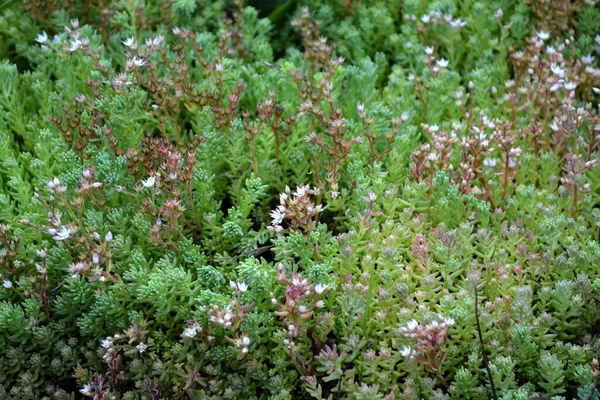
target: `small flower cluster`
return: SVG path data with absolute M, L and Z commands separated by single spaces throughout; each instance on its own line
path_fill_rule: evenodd
M 401 117 L 392 119 L 392 127 L 391 132 L 386 133 L 383 135 L 376 135 L 373 131 L 374 117 L 368 117 L 364 104 L 360 103 L 357 106 L 357 110 L 359 117 L 362 121 L 365 128 L 364 134 L 367 139 L 369 144 L 372 162 L 377 162 L 383 159 L 391 150 L 391 147 L 395 139 L 398 135 L 402 126 L 408 119 L 408 114 L 403 113 Z M 379 151 L 376 147 L 376 142 L 379 136 L 383 136 L 385 139 L 385 146 L 383 150 Z
M 0 398 L 217 398 L 317 398 L 405 399 L 484 398 L 590 398 L 597 397 L 600 308 L 599 224 L 600 87 L 600 20 L 595 0 L 505 2 L 499 11 L 495 0 L 477 0 L 468 8 L 459 0 L 365 1 L 303 2 L 312 9 L 284 5 L 267 17 L 241 0 L 212 2 L 207 8 L 194 1 L 53 1 L 33 16 L 27 11 L 45 5 L 39 0 L 0 5 L 0 41 L 8 52 L 0 67 L 0 343 Z M 289 40 L 288 29 L 298 29 L 298 41 Z M 397 320 L 410 322 L 396 331 Z
M 464 27 L 468 24 L 460 18 L 455 18 L 450 14 L 445 15 L 437 11 L 431 11 L 430 13 L 422 15 L 419 19 L 414 15 L 407 15 L 406 18 L 410 21 L 414 23 L 419 20 L 425 27 L 430 26 L 449 26 L 453 29 L 459 29 Z
M 182 333 L 181 336 L 184 339 L 191 339 L 195 337 L 204 330 L 202 328 L 196 321 L 191 320 L 187 322 L 187 326 Z
M 453 318 L 445 318 L 440 322 L 435 320 L 426 325 L 422 325 L 413 319 L 409 321 L 405 327 L 398 328 L 401 335 L 417 340 L 414 348 L 410 346 L 404 346 L 400 353 L 404 356 L 413 359 L 422 364 L 431 372 L 435 374 L 440 374 L 442 365 L 447 355 L 446 343 L 448 338 L 448 333 L 450 329 L 454 324 Z
M 282 303 L 271 293 L 272 304 L 279 308 L 274 314 L 280 317 L 284 317 L 284 321 L 285 331 L 287 338 L 284 343 L 288 346 L 292 346 L 295 339 L 307 332 L 307 328 L 306 320 L 310 319 L 314 314 L 316 310 L 324 308 L 325 303 L 320 298 L 324 292 L 328 289 L 328 286 L 322 284 L 312 285 L 298 273 L 292 273 L 289 279 L 286 278 L 286 273 L 282 264 L 279 264 L 277 277 L 278 281 L 287 286 L 285 293 L 285 301 Z
M 312 19 L 308 7 L 303 7 L 299 17 L 290 23 L 301 32 L 305 49 L 305 57 L 311 64 L 313 73 L 328 65 L 332 59 L 333 51 L 333 47 L 327 43 L 327 38 L 320 35 L 322 21 Z
M 230 281 L 229 285 L 236 295 L 229 305 L 221 307 L 212 304 L 209 316 L 209 321 L 219 326 L 227 332 L 225 340 L 234 345 L 239 352 L 238 359 L 244 358 L 249 351 L 249 347 L 251 342 L 250 337 L 241 331 L 241 325 L 245 317 L 254 304 L 242 304 L 242 295 L 248 290 L 248 285 L 243 282 L 236 282 Z
M 199 145 L 201 140 L 197 140 L 190 145 L 191 149 L 181 151 L 168 141 L 162 138 L 145 138 L 143 151 L 130 150 L 127 154 L 131 172 L 137 175 L 143 171 L 147 173 L 147 178 L 139 180 L 140 184 L 136 188 L 136 192 L 142 192 L 147 188 L 151 195 L 143 199 L 139 210 L 148 215 L 155 221 L 153 226 L 150 230 L 150 241 L 164 247 L 175 247 L 174 238 L 183 236 L 180 222 L 186 210 L 186 203 L 191 209 L 192 217 L 197 223 L 200 217 L 196 212 L 193 199 L 193 172 L 196 159 L 195 147 Z
M 246 110 L 242 114 L 245 128 L 247 132 L 246 137 L 250 147 L 250 156 L 252 160 L 252 166 L 256 175 L 258 172 L 258 162 L 256 153 L 255 142 L 261 130 L 268 124 L 275 137 L 275 154 L 276 160 L 280 159 L 281 146 L 292 132 L 297 116 L 293 115 L 287 118 L 283 118 L 284 108 L 276 102 L 274 91 L 270 91 L 266 101 L 257 103 L 258 118 L 258 122 L 252 123 L 250 117 L 250 112 Z
M 276 209 L 271 212 L 272 222 L 268 229 L 278 235 L 285 230 L 282 224 L 285 221 L 289 223 L 290 228 L 297 229 L 301 229 L 306 232 L 314 230 L 317 224 L 319 214 L 324 208 L 320 205 L 315 205 L 310 196 L 320 194 L 319 189 L 311 189 L 309 185 L 301 185 L 292 193 L 290 188 L 286 186 L 285 192 L 280 194 L 280 204 Z
M 598 163 L 596 159 L 590 160 L 582 164 L 582 156 L 571 153 L 567 153 L 565 156 L 565 164 L 563 168 L 565 176 L 561 177 L 561 182 L 572 197 L 573 201 L 573 208 L 574 213 L 586 197 L 581 195 L 590 191 L 590 184 L 588 183 L 582 184 L 582 176 L 588 171 L 594 168 Z

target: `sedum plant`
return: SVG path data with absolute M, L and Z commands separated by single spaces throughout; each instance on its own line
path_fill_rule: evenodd
M 100 2 L 27 0 L 0 4 L 0 399 L 388 399 L 600 399 L 600 301 L 600 65 L 600 28 L 596 2 L 486 0 L 426 1 L 349 0 L 262 2 L 186 0 Z

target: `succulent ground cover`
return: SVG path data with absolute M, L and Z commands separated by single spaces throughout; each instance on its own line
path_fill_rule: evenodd
M 600 302 L 600 5 L 591 0 L 307 0 L 236 2 L 222 0 L 10 1 L 0 7 L 0 399 L 490 399 L 600 399 Z

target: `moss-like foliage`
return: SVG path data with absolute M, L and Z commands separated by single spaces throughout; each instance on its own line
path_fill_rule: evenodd
M 599 399 L 600 303 L 600 123 L 598 100 L 600 77 L 600 9 L 590 1 L 504 0 L 303 0 L 242 2 L 193 0 L 55 1 L 28 0 L 0 5 L 0 399 L 311 399 Z

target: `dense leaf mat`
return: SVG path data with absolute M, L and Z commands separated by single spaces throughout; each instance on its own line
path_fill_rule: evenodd
M 0 283 L 0 399 L 343 399 L 599 399 L 600 303 L 600 124 L 598 100 L 600 77 L 600 4 L 591 0 L 305 0 L 237 2 L 222 0 L 25 0 L 0 3 Z

